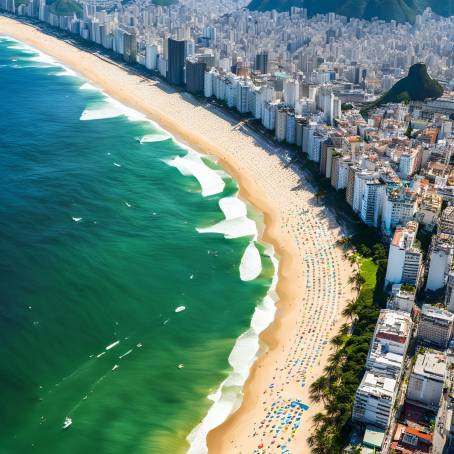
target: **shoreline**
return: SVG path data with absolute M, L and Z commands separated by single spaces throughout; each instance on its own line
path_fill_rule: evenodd
M 250 431 L 253 422 L 263 418 L 263 405 L 257 403 L 275 372 L 276 354 L 282 359 L 300 333 L 300 326 L 295 326 L 302 304 L 297 304 L 308 297 L 304 283 L 304 267 L 302 259 L 305 254 L 295 243 L 294 234 L 298 229 L 300 219 L 293 210 L 293 202 L 302 204 L 298 208 L 311 204 L 312 192 L 302 187 L 301 202 L 290 192 L 299 182 L 300 177 L 290 168 L 285 168 L 266 140 L 251 131 L 247 134 L 237 128 L 237 121 L 212 106 L 207 106 L 185 93 L 180 93 L 162 82 L 126 72 L 121 66 L 113 64 L 21 22 L 0 16 L 0 32 L 11 36 L 48 54 L 92 82 L 110 96 L 146 115 L 159 126 L 168 131 L 179 141 L 204 154 L 216 156 L 220 165 L 238 182 L 240 197 L 262 212 L 265 226 L 259 240 L 272 245 L 279 259 L 279 274 L 276 291 L 278 299 L 274 321 L 260 336 L 260 344 L 267 344 L 267 351 L 259 356 L 252 366 L 242 392 L 242 402 L 240 408 L 228 417 L 226 421 L 208 434 L 208 446 L 211 453 L 232 453 L 232 437 L 235 444 L 235 452 L 250 451 L 250 447 L 257 446 L 258 440 L 251 440 Z M 349 272 L 350 266 L 341 256 L 341 252 L 332 245 L 341 234 L 324 208 L 313 212 L 322 212 L 331 234 L 330 251 L 342 265 L 338 280 L 345 284 L 349 273 L 344 276 L 341 270 Z M 339 314 L 346 302 L 348 295 L 342 294 L 336 304 L 330 332 L 325 334 L 332 335 L 341 323 Z M 308 393 L 310 378 L 304 388 L 291 385 L 285 391 L 309 405 Z M 309 433 L 307 426 L 305 431 L 299 430 L 292 440 L 302 450 L 296 452 L 308 452 L 305 441 Z M 325 347 L 318 355 L 319 367 L 321 371 L 330 349 Z M 304 413 L 304 420 L 307 424 L 310 418 L 319 407 L 312 407 Z M 326 328 L 326 316 L 316 330 L 320 332 Z M 272 182 L 261 179 L 271 171 Z M 290 331 L 294 337 L 289 341 L 283 339 Z M 318 249 L 317 241 L 313 241 L 314 250 Z M 275 182 L 279 183 L 279 188 L 272 188 Z

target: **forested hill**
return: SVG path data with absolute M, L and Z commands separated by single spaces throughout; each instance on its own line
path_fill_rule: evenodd
M 332 12 L 349 17 L 355 17 L 369 20 L 375 17 L 388 21 L 393 20 L 413 23 L 417 14 L 422 13 L 426 7 L 430 7 L 437 15 L 446 16 L 454 15 L 454 0 L 252 0 L 248 6 L 249 10 L 268 11 L 274 9 L 281 12 L 290 10 L 293 6 L 307 8 L 309 17 L 319 13 L 324 14 Z

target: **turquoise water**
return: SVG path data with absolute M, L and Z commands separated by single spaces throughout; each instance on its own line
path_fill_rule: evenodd
M 212 402 L 207 398 L 231 372 L 228 358 L 238 336 L 248 329 L 255 309 L 267 293 L 274 270 L 263 246 L 258 244 L 263 270 L 255 280 L 241 281 L 239 267 L 251 235 L 227 240 L 222 234 L 197 232 L 196 228 L 210 226 L 225 219 L 218 202 L 224 197 L 235 196 L 238 186 L 213 163 L 204 160 L 225 185 L 220 193 L 203 197 L 199 180 L 167 164 L 171 158 L 187 156 L 187 150 L 153 124 L 122 108 L 50 59 L 4 37 L 0 41 L 0 97 L 1 101 L 0 144 L 0 382 L 2 401 L 0 408 L 0 453 L 126 453 L 180 453 L 188 448 L 186 437 L 205 415 Z M 61 430 L 66 415 L 74 421 L 69 429 Z M 248 209 L 248 216 L 260 222 L 260 216 Z M 145 135 L 156 141 L 138 142 Z M 174 312 L 181 305 L 187 309 Z

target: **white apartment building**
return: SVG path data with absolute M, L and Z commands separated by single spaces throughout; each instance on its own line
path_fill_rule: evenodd
M 283 141 L 286 139 L 287 127 L 287 110 L 284 108 L 279 108 L 276 113 L 275 135 L 275 139 L 278 141 Z
M 369 424 L 385 429 L 388 427 L 392 413 L 398 390 L 398 381 L 394 378 L 389 377 L 375 373 L 367 370 L 356 393 L 355 398 L 352 417 L 353 421 Z
M 241 113 L 245 113 L 249 111 L 249 94 L 250 86 L 247 82 L 242 80 L 237 85 L 237 102 L 236 106 L 237 110 Z
M 229 108 L 232 108 L 237 106 L 238 94 L 238 90 L 237 88 L 238 84 L 238 80 L 235 78 L 230 78 L 226 79 L 225 90 L 225 100 Z
M 349 168 L 352 162 L 349 156 L 336 156 L 332 158 L 331 179 L 331 186 L 337 190 L 344 189 L 347 187 L 348 180 Z
M 265 102 L 262 112 L 262 124 L 266 129 L 270 130 L 274 130 L 275 128 L 276 113 L 278 108 L 277 103 L 273 102 Z
M 388 284 L 396 284 L 405 283 L 413 285 L 417 287 L 418 285 L 422 270 L 422 252 L 413 246 L 416 237 L 417 227 L 417 222 L 411 221 L 404 227 L 400 227 L 396 228 L 389 250 L 387 271 L 385 281 Z
M 399 164 L 399 173 L 401 178 L 405 180 L 409 178 L 415 172 L 416 168 L 416 154 L 415 150 L 410 150 L 401 154 Z
M 352 206 L 353 210 L 357 213 L 361 213 L 362 201 L 363 197 L 367 180 L 375 180 L 376 176 L 376 172 L 364 170 L 363 171 L 355 172 L 354 176 L 353 191 L 353 202 Z
M 316 126 L 317 126 L 315 122 L 309 122 L 306 126 L 305 124 L 303 128 L 302 147 L 302 151 L 308 155 L 309 159 L 311 159 L 310 153 L 312 153 L 312 148 L 313 136 L 315 132 Z
M 380 311 L 373 338 L 369 350 L 366 367 L 370 371 L 385 375 L 399 380 L 400 378 L 411 335 L 413 322 L 409 313 L 387 309 Z
M 283 96 L 285 105 L 291 108 L 294 108 L 299 97 L 299 91 L 300 89 L 298 80 L 293 79 L 286 79 L 283 83 Z
M 286 137 L 285 139 L 287 143 L 291 144 L 295 144 L 296 142 L 296 121 L 295 114 L 292 108 L 287 111 L 286 132 Z
M 430 261 L 426 287 L 427 290 L 435 291 L 445 286 L 448 278 L 448 274 L 451 268 L 451 265 L 453 261 L 454 251 L 454 239 L 449 235 L 443 234 L 439 234 L 433 237 L 429 261 Z
M 415 301 L 415 291 L 403 290 L 401 283 L 392 285 L 391 295 L 387 302 L 387 309 L 391 309 L 404 312 L 411 313 L 414 307 Z
M 383 201 L 383 197 L 385 192 L 385 184 L 377 179 L 365 181 L 364 191 L 362 195 L 360 212 L 360 216 L 364 223 L 370 226 L 378 227 L 379 225 L 381 214 Z
M 209 71 L 205 71 L 204 76 L 204 95 L 206 98 L 210 98 L 214 94 L 213 89 L 213 75 L 214 71 L 213 69 Z
M 442 309 L 427 304 L 423 304 L 417 335 L 418 340 L 424 343 L 433 345 L 445 349 L 451 339 L 453 330 L 454 314 Z
M 418 354 L 413 370 L 410 376 L 407 392 L 407 399 L 418 404 L 430 409 L 435 410 L 438 408 L 447 374 L 447 363 L 445 353 L 427 351 L 422 354 Z
M 411 192 L 400 188 L 398 189 L 387 189 L 383 199 L 382 216 L 382 231 L 389 236 L 398 225 L 403 225 L 412 220 L 416 211 L 416 196 Z

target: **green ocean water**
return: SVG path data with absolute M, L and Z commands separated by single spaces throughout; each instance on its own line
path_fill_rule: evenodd
M 187 435 L 205 416 L 212 402 L 207 398 L 231 372 L 228 357 L 238 337 L 249 328 L 255 308 L 260 305 L 270 287 L 274 268 L 263 246 L 257 243 L 263 272 L 254 280 L 240 280 L 239 265 L 252 236 L 227 239 L 220 233 L 198 233 L 196 228 L 210 226 L 225 219 L 218 202 L 237 193 L 237 184 L 211 161 L 207 163 L 226 185 L 220 193 L 203 197 L 200 182 L 193 176 L 184 174 L 167 163 L 178 156 L 184 159 L 188 151 L 156 126 L 113 103 L 103 94 L 50 59 L 4 36 L 0 41 L 0 353 L 0 453 L 179 453 L 188 450 Z M 73 425 L 65 431 L 61 427 L 66 416 L 72 417 Z M 248 208 L 248 216 L 260 223 L 262 217 Z M 152 141 L 139 143 L 145 135 Z M 174 312 L 181 305 L 187 309 Z

